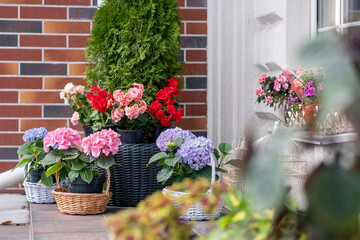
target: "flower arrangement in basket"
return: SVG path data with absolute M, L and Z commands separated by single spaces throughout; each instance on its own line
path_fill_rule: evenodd
M 213 156 L 214 148 L 210 140 L 204 137 L 197 137 L 189 131 L 183 130 L 179 127 L 172 129 L 168 129 L 161 133 L 156 142 L 158 148 L 163 151 L 156 154 L 150 159 L 148 164 L 158 161 L 158 165 L 162 166 L 162 168 L 157 175 L 157 181 L 164 183 L 172 178 L 172 183 L 181 182 L 185 179 L 191 178 L 189 179 L 205 178 L 210 179 L 213 184 L 216 177 L 216 171 L 224 171 L 220 168 L 217 168 L 217 162 Z M 211 215 L 203 213 L 201 201 L 189 208 L 189 210 L 180 218 L 188 220 L 202 220 L 219 217 L 222 207 L 222 203 L 219 204 L 217 211 Z M 180 196 L 185 196 L 190 193 L 174 191 L 164 187 L 163 192 L 165 194 L 169 193 L 176 204 L 178 204 L 175 199 Z M 227 150 L 221 151 L 227 154 L 231 149 L 226 145 Z M 215 150 L 217 159 L 220 158 L 219 152 Z M 203 194 L 210 194 L 212 190 L 211 188 Z
M 44 173 L 48 168 L 42 164 L 42 161 L 46 155 L 46 153 L 43 149 L 43 140 L 48 133 L 46 129 L 42 127 L 39 128 L 34 128 L 26 131 L 22 139 L 26 142 L 21 146 L 19 148 L 17 153 L 22 156 L 18 164 L 14 168 L 13 170 L 20 167 L 25 167 L 26 173 L 23 180 L 23 183 L 26 194 L 27 200 L 34 203 L 54 203 L 55 201 L 50 191 L 56 187 L 53 184 L 53 176 L 48 176 Z
M 43 160 L 43 164 L 47 165 L 52 164 L 54 165 L 46 171 L 47 176 L 56 173 L 57 188 L 52 191 L 60 212 L 71 214 L 96 214 L 104 212 L 112 194 L 109 192 L 110 182 L 110 173 L 109 168 L 115 163 L 113 155 L 116 154 L 121 143 L 119 138 L 119 134 L 110 129 L 104 129 L 87 137 L 82 140 L 78 132 L 70 128 L 59 128 L 49 133 L 44 140 L 44 150 L 48 153 Z M 104 185 L 100 182 L 100 192 L 96 187 L 90 188 L 97 190 L 90 191 L 76 190 L 72 191 L 72 183 L 80 179 L 87 185 L 92 185 L 96 184 L 96 178 L 100 176 L 97 170 L 98 167 L 107 170 L 107 182 L 106 191 L 102 191 Z M 61 188 L 59 182 L 59 178 L 69 177 L 70 182 L 69 189 Z M 81 151 L 81 143 L 83 148 Z

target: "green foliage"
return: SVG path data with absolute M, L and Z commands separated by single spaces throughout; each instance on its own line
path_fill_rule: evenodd
M 130 87 L 132 83 L 136 83 L 143 84 L 145 88 L 144 99 L 148 104 L 152 101 L 157 91 L 165 85 L 167 79 L 173 77 L 183 70 L 183 64 L 179 62 L 180 50 L 180 42 L 179 38 L 180 26 L 180 18 L 178 12 L 176 0 L 106 0 L 97 11 L 94 20 L 94 24 L 86 51 L 86 55 L 89 61 L 89 65 L 86 71 L 87 80 L 90 86 L 97 85 L 103 89 L 113 91 L 117 89 L 126 89 Z

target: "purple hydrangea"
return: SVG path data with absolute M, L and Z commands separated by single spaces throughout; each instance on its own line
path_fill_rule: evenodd
M 315 95 L 316 93 L 316 88 L 315 87 L 311 87 L 308 89 L 306 89 L 303 91 L 305 96 L 310 97 Z
M 191 131 L 184 130 L 178 127 L 175 128 L 173 128 L 163 131 L 157 139 L 156 142 L 158 148 L 163 151 L 167 150 L 168 148 L 165 144 L 169 141 L 173 142 L 174 141 L 179 138 L 182 138 L 184 142 L 187 139 L 197 138 L 196 137 L 193 133 L 189 132 Z
M 181 155 L 182 157 L 180 161 L 189 165 L 192 169 L 197 170 L 199 170 L 206 166 L 211 160 L 210 156 L 212 153 L 214 148 L 211 141 L 208 139 L 204 137 L 199 137 L 195 138 L 189 138 L 184 141 L 178 150 L 176 155 Z
M 41 128 L 36 128 L 30 129 L 26 131 L 23 137 L 23 140 L 26 142 L 34 142 L 36 141 L 43 140 L 48 133 L 48 131 L 43 127 L 39 127 Z

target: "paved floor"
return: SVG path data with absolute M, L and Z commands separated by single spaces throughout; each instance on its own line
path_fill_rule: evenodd
M 15 225 L 0 225 L 0 240 L 21 240 L 25 239 L 36 240 L 74 240 L 72 239 L 81 240 L 83 239 L 96 240 L 110 239 L 106 230 L 103 224 L 107 219 L 108 216 L 124 209 L 119 207 L 108 207 L 106 212 L 104 214 L 94 215 L 73 215 L 63 214 L 58 211 L 56 204 L 30 204 L 30 224 L 17 226 Z M 204 221 L 200 222 L 196 222 L 193 229 L 194 235 L 202 235 L 208 231 L 213 224 L 209 222 Z

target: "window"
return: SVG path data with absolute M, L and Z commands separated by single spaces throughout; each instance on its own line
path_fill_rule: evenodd
M 317 0 L 317 29 L 319 34 L 324 32 L 328 32 L 333 31 L 341 35 L 347 33 L 348 30 L 355 27 L 360 29 L 360 0 Z

